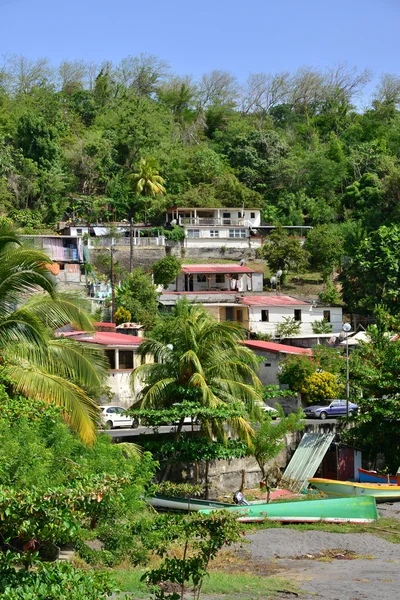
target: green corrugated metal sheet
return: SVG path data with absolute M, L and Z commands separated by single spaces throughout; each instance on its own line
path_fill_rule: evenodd
M 300 443 L 286 469 L 283 475 L 281 485 L 285 483 L 294 491 L 300 491 L 308 487 L 308 478 L 313 477 L 321 463 L 329 447 L 335 436 L 335 433 L 305 433 Z

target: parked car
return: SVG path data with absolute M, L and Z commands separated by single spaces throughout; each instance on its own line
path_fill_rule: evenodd
M 113 405 L 104 405 L 100 406 L 102 419 L 109 429 L 112 429 L 116 427 L 133 428 L 138 427 L 138 420 L 127 414 L 127 410 L 119 406 Z
M 318 418 L 322 420 L 326 419 L 328 417 L 333 417 L 342 416 L 347 414 L 347 401 L 342 399 L 338 399 L 325 404 L 317 405 L 310 406 L 305 408 L 304 411 L 306 418 Z M 349 414 L 352 414 L 358 410 L 358 406 L 350 401 L 349 403 Z
M 268 405 L 263 402 L 257 402 L 257 404 L 262 411 L 269 414 L 270 415 L 272 419 L 276 419 L 279 415 L 278 410 Z

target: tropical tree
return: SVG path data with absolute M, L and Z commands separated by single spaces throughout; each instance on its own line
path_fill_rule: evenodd
M 23 245 L 8 225 L 0 225 L 0 352 L 2 359 L 2 375 L 9 378 L 13 389 L 27 397 L 57 404 L 65 409 L 66 417 L 85 442 L 92 443 L 95 438 L 95 424 L 98 418 L 98 406 L 85 390 L 100 391 L 105 373 L 104 356 L 91 348 L 87 348 L 69 339 L 55 338 L 53 331 L 71 322 L 79 329 L 88 331 L 94 329 L 91 320 L 84 311 L 83 303 L 75 298 L 56 294 L 54 278 L 48 268 L 51 259 L 43 252 Z
M 160 176 L 156 161 L 151 156 L 146 158 L 141 158 L 139 164 L 138 171 L 133 175 L 134 189 L 137 196 L 151 197 L 153 198 L 159 195 L 163 195 L 167 192 L 164 186 L 165 180 Z M 130 271 L 132 271 L 133 265 L 133 210 L 131 209 L 129 217 L 130 223 Z M 146 220 L 146 213 L 145 215 L 145 222 Z
M 167 316 L 152 332 L 152 338 L 147 339 L 140 347 L 140 353 L 144 360 L 147 355 L 154 356 L 154 363 L 143 364 L 134 371 L 132 377 L 132 387 L 137 389 L 140 384 L 144 385 L 137 398 L 136 405 L 142 408 L 168 408 L 178 403 L 193 401 L 199 405 L 199 412 L 206 407 L 214 409 L 241 405 L 243 409 L 243 416 L 234 412 L 225 419 L 231 430 L 250 445 L 253 434 L 253 430 L 245 418 L 244 410 L 261 419 L 257 403 L 262 403 L 261 384 L 255 372 L 258 366 L 257 358 L 250 350 L 240 343 L 244 337 L 244 330 L 236 324 L 229 322 L 217 322 L 203 307 L 192 305 L 185 301 L 179 301 L 171 318 Z M 203 434 L 210 438 L 214 436 L 221 440 L 227 439 L 222 420 L 211 416 L 200 421 Z M 183 426 L 183 415 L 178 426 L 178 434 Z

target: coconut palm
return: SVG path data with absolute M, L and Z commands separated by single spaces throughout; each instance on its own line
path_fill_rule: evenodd
M 151 156 L 146 158 L 141 158 L 139 163 L 138 172 L 133 175 L 134 189 L 137 196 L 154 197 L 158 195 L 163 195 L 167 192 L 164 186 L 165 180 L 160 176 L 156 161 Z M 132 209 L 129 216 L 130 226 L 130 272 L 133 268 L 133 213 Z
M 139 168 L 137 173 L 132 176 L 135 183 L 135 191 L 137 195 L 142 195 L 154 197 L 160 194 L 162 195 L 166 193 L 166 190 L 164 186 L 165 181 L 159 174 L 156 162 L 151 156 L 146 158 L 141 158 L 139 164 Z
M 0 225 L 0 351 L 2 366 L 2 375 L 10 378 L 13 390 L 33 399 L 40 399 L 57 404 L 66 410 L 66 417 L 85 442 L 90 443 L 95 439 L 95 426 L 99 413 L 97 405 L 89 396 L 87 390 L 100 390 L 105 373 L 104 356 L 92 348 L 81 345 L 72 340 L 55 337 L 53 331 L 69 323 L 85 331 L 94 330 L 91 320 L 85 313 L 82 302 L 72 297 L 57 295 L 55 289 L 55 279 L 48 269 L 49 257 L 42 251 L 24 246 L 12 230 L 8 226 Z
M 236 403 L 242 403 L 249 413 L 259 417 L 258 403 L 263 401 L 260 394 L 261 384 L 255 372 L 258 367 L 257 357 L 241 343 L 244 336 L 243 328 L 232 322 L 218 322 L 206 312 L 203 307 L 191 305 L 186 301 L 177 302 L 174 316 L 154 330 L 153 338 L 142 343 L 140 349 L 141 356 L 152 355 L 155 362 L 138 366 L 133 373 L 131 382 L 134 389 L 144 384 L 137 397 L 136 407 L 161 409 L 186 400 L 194 400 L 204 407 L 217 408 Z M 248 422 L 242 416 L 229 418 L 227 422 L 231 430 L 250 445 L 253 432 Z M 203 433 L 223 439 L 225 435 L 221 420 L 211 419 L 202 423 Z

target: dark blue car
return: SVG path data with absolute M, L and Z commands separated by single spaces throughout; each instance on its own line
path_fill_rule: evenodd
M 347 400 L 333 400 L 328 404 L 315 405 L 304 408 L 304 412 L 307 418 L 318 418 L 323 420 L 329 417 L 334 417 L 346 415 L 347 411 Z M 358 406 L 350 401 L 349 403 L 349 414 L 352 414 L 358 410 Z

